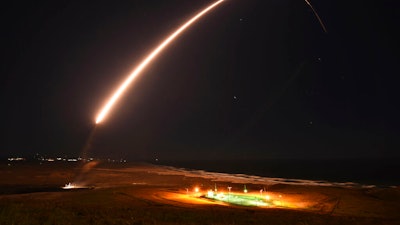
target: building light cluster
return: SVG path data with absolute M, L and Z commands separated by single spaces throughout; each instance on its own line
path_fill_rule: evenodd
M 36 153 L 33 158 L 33 161 L 39 161 L 40 163 L 49 162 L 85 162 L 98 161 L 102 161 L 112 163 L 127 163 L 127 160 L 123 158 L 117 159 L 112 159 L 110 158 L 104 159 L 89 157 L 90 158 L 76 157 L 64 156 L 50 157 Z M 18 157 L 10 157 L 7 159 L 9 162 L 24 161 L 32 161 L 32 158 Z
M 16 157 L 12 158 L 8 158 L 8 161 L 11 161 L 9 162 L 14 161 L 24 161 L 27 159 L 25 158 L 19 157 Z
M 77 162 L 83 161 L 84 162 L 89 162 L 94 160 L 94 158 L 89 158 L 73 157 L 54 157 L 56 158 L 48 157 L 41 157 L 36 159 L 39 161 L 44 162 Z

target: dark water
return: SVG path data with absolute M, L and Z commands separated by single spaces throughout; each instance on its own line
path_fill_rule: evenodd
M 219 161 L 205 160 L 175 161 L 161 161 L 156 164 L 172 166 L 182 168 L 203 170 L 211 172 L 218 172 L 236 174 L 238 173 L 243 174 L 267 177 L 297 179 L 320 180 L 335 182 L 353 182 L 366 185 L 389 186 L 396 186 L 400 185 L 400 164 L 398 159 L 358 159 L 322 160 L 276 159 L 272 160 L 217 160 Z

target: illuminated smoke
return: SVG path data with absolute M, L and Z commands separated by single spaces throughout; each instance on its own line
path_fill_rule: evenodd
M 129 76 L 120 86 L 114 93 L 111 97 L 103 107 L 99 113 L 96 118 L 96 124 L 100 123 L 123 93 L 131 83 L 145 68 L 158 54 L 180 34 L 187 28 L 201 17 L 225 0 L 218 0 L 197 14 L 185 23 L 169 36 L 144 59 L 134 70 Z

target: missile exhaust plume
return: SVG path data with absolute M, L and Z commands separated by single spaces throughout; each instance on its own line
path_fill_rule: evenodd
M 97 116 L 95 121 L 97 125 L 100 123 L 111 109 L 112 107 L 135 78 L 139 75 L 154 58 L 180 34 L 184 31 L 191 25 L 208 12 L 225 0 L 218 0 L 204 9 L 193 17 L 188 21 L 181 26 L 174 32 L 169 36 L 144 59 L 134 70 L 115 92 L 103 107 L 100 112 Z
M 326 28 L 324 24 L 318 14 L 315 10 L 311 4 L 309 0 L 305 0 L 305 1 L 310 7 L 317 18 L 325 33 L 328 33 Z

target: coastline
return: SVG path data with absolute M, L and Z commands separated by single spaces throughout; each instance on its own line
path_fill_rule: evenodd
M 82 224 L 89 224 L 91 220 L 102 224 L 110 220 L 125 223 L 150 224 L 233 224 L 271 223 L 296 224 L 300 222 L 311 224 L 341 224 L 345 223 L 360 224 L 398 224 L 400 220 L 398 213 L 400 209 L 400 187 L 391 188 L 327 185 L 316 182 L 284 182 L 274 179 L 248 175 L 216 173 L 197 170 L 188 170 L 167 166 L 154 165 L 145 163 L 117 165 L 103 163 L 86 172 L 81 178 L 80 184 L 94 189 L 72 190 L 62 190 L 61 187 L 76 178 L 79 169 L 64 165 L 27 166 L 17 166 L 1 170 L 0 221 L 28 224 L 28 220 L 34 224 L 41 224 L 43 220 L 52 221 L 56 224 L 64 224 L 57 215 L 64 214 L 70 215 L 72 221 L 78 221 Z M 282 206 L 256 207 L 238 206 L 200 198 L 193 193 L 193 187 L 200 187 L 202 192 L 218 187 L 219 191 L 227 191 L 228 186 L 232 188 L 232 192 L 242 192 L 244 184 L 251 194 L 256 195 L 265 190 L 262 194 L 281 198 Z M 24 192 L 7 193 L 3 190 L 13 188 L 27 188 Z M 105 215 L 98 215 L 101 211 Z

